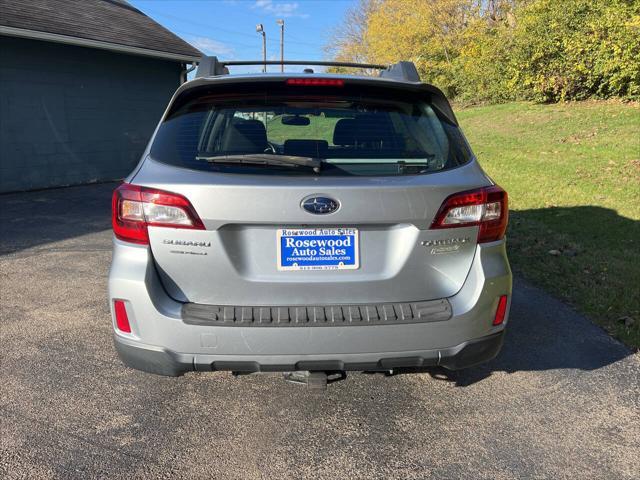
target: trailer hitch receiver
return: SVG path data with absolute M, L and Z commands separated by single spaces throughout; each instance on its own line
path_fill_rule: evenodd
M 311 391 L 322 392 L 326 391 L 328 383 L 332 383 L 346 379 L 346 372 L 342 371 L 294 371 L 292 372 L 284 372 L 283 375 L 284 380 L 291 383 L 306 385 Z

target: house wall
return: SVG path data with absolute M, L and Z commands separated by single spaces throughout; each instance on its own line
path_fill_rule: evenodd
M 170 98 L 180 82 L 181 64 L 175 62 L 47 42 L 0 36 L 0 192 L 35 189 L 124 178 L 135 166 Z

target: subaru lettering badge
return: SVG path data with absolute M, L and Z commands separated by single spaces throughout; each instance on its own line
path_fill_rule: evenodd
M 333 213 L 339 209 L 340 205 L 338 201 L 328 197 L 318 196 L 307 197 L 307 198 L 303 200 L 301 205 L 303 209 L 310 213 L 320 215 Z

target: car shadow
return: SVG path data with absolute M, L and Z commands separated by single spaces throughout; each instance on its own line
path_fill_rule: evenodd
M 93 233 L 110 230 L 111 195 L 118 182 L 104 183 L 28 192 L 4 194 L 0 195 L 0 255 L 8 254 L 50 243 L 82 236 Z
M 611 337 L 602 329 L 564 303 L 517 277 L 514 281 L 513 297 L 510 316 L 503 348 L 496 358 L 484 364 L 457 371 L 451 371 L 441 367 L 407 368 L 393 371 L 394 375 L 426 373 L 436 380 L 450 382 L 460 387 L 470 386 L 487 378 L 497 372 L 513 373 L 527 371 L 565 370 L 570 369 L 588 371 L 600 369 L 634 354 L 629 348 Z
M 640 237 L 640 222 L 619 215 L 615 210 L 594 206 L 554 207 L 511 212 L 508 248 L 512 263 L 533 264 L 559 283 L 565 281 L 565 272 L 570 275 L 573 269 L 583 273 L 589 289 L 600 288 L 604 285 L 611 290 L 618 290 L 611 299 L 612 305 L 620 296 L 637 295 L 637 283 L 628 280 L 628 272 L 620 272 L 621 264 L 634 263 Z M 584 371 L 597 370 L 627 357 L 633 352 L 583 315 L 576 312 L 572 307 L 516 276 L 508 327 L 502 351 L 494 360 L 482 365 L 454 372 L 440 368 L 406 369 L 397 374 L 424 372 L 439 380 L 452 382 L 459 386 L 471 385 L 497 372 L 541 371 L 559 369 L 572 369 Z M 597 272 L 598 262 L 608 267 L 605 275 Z M 633 315 L 637 308 L 632 305 L 628 314 Z

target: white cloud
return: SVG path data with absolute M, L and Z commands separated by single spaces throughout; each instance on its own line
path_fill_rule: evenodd
M 285 18 L 289 17 L 308 18 L 310 15 L 298 12 L 299 4 L 296 2 L 279 2 L 272 0 L 256 0 L 252 7 L 272 16 Z
M 189 43 L 206 54 L 207 55 L 213 55 L 226 58 L 234 58 L 235 54 L 234 49 L 230 46 L 216 40 L 207 37 L 193 36 L 188 38 Z

